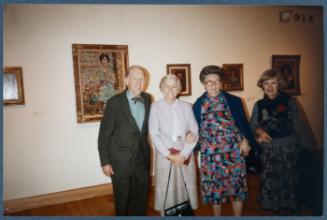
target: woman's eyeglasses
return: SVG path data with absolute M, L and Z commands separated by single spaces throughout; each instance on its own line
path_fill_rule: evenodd
M 205 81 L 204 84 L 207 86 L 217 85 L 221 82 L 219 80 L 215 81 L 207 80 L 209 81 Z

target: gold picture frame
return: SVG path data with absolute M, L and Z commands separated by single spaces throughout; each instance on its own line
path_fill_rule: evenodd
M 23 79 L 23 75 L 22 67 L 6 67 L 4 68 L 3 81 L 3 102 L 5 106 L 12 105 L 24 105 L 25 103 L 24 90 Z
M 78 123 L 95 122 L 99 121 L 103 118 L 103 113 L 107 100 L 112 97 L 112 96 L 121 92 L 125 89 L 124 77 L 128 67 L 128 45 L 108 45 L 86 44 L 73 44 L 72 47 L 75 84 L 77 120 Z
M 182 96 L 189 96 L 192 94 L 191 85 L 191 65 L 189 64 L 167 64 L 167 74 L 173 74 L 177 76 L 180 79 L 181 83 L 181 88 L 182 86 L 181 92 L 177 95 Z
M 301 56 L 299 55 L 273 55 L 272 58 L 272 68 L 278 70 L 284 79 L 286 84 L 286 87 L 282 90 L 291 95 L 299 95 L 301 94 L 300 81 L 300 60 Z
M 242 91 L 244 90 L 243 75 L 243 64 L 223 64 L 224 74 L 223 85 L 223 89 L 226 91 Z

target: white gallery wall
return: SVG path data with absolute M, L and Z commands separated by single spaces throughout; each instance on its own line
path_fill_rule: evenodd
M 322 148 L 323 140 L 323 47 L 322 8 L 308 7 L 273 7 L 200 5 L 31 5 L 6 5 L 4 9 L 4 66 L 23 66 L 24 87 L 26 104 L 21 106 L 4 106 L 3 145 L 3 162 L 4 200 L 32 196 L 106 183 L 110 181 L 101 172 L 97 148 L 98 122 L 77 124 L 72 52 L 72 43 L 122 45 L 128 45 L 129 55 L 129 64 L 137 64 L 146 67 L 151 75 L 148 91 L 157 99 L 162 98 L 158 86 L 160 78 L 166 73 L 166 64 L 177 63 L 191 63 L 192 83 L 192 96 L 181 98 L 192 103 L 204 91 L 198 79 L 201 68 L 208 64 L 242 63 L 244 67 L 244 91 L 232 93 L 244 98 L 249 113 L 251 113 L 255 101 L 262 97 L 262 91 L 255 85 L 262 72 L 271 66 L 271 55 L 301 55 L 300 74 L 302 96 L 298 97 L 307 115 L 318 143 L 318 147 Z M 313 22 L 305 21 L 293 21 L 284 24 L 279 21 L 279 12 L 286 9 L 307 16 L 313 16 Z

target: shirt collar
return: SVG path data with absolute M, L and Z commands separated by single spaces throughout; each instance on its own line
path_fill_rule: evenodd
M 127 88 L 126 92 L 126 96 L 129 102 L 132 103 L 136 104 L 136 102 L 132 99 L 135 97 Z M 145 101 L 144 100 L 145 100 L 143 96 L 142 97 L 142 92 L 139 96 L 140 98 L 141 96 L 143 100 L 143 103 L 142 101 L 143 105 Z
M 129 90 L 126 90 L 126 95 L 129 101 L 130 100 L 134 97 L 133 96 Z
M 171 105 L 167 102 L 166 101 L 163 97 L 162 100 L 166 105 L 173 107 L 177 106 L 179 102 L 179 100 L 177 97 L 174 102 L 174 103 L 171 104 Z
M 133 100 L 131 99 L 135 97 L 134 96 L 129 90 L 126 90 L 126 95 L 129 100 Z M 141 94 L 140 95 L 141 97 Z

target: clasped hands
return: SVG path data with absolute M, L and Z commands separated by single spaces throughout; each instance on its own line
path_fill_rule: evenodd
M 181 153 L 180 153 L 172 155 L 173 154 L 171 154 L 166 157 L 166 158 L 170 160 L 174 165 L 179 166 L 183 165 L 183 164 L 186 159 Z M 110 177 L 115 174 L 114 173 L 112 166 L 108 164 L 109 165 L 106 165 L 102 166 L 102 170 L 105 175 L 109 177 Z M 196 137 L 192 132 L 188 132 L 185 138 L 185 143 L 191 144 L 192 143 L 196 141 Z
M 180 152 L 176 154 L 169 154 L 166 158 L 172 162 L 172 164 L 176 165 L 177 166 L 182 166 L 185 160 L 186 160 L 185 156 L 180 153 L 182 152 Z M 190 144 L 196 141 L 196 137 L 194 133 L 190 131 L 186 134 L 185 141 L 185 143 Z

